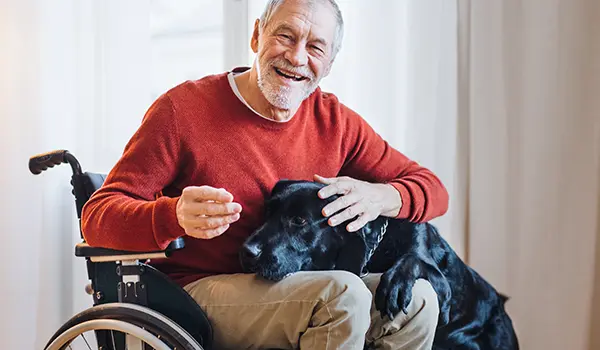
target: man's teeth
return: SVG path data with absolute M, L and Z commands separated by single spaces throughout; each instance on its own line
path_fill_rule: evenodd
M 276 68 L 276 70 L 279 74 L 291 79 L 294 79 L 298 81 L 302 80 L 305 78 L 302 76 L 293 74 L 285 73 L 282 71 Z

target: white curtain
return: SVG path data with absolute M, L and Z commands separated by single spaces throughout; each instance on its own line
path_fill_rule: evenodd
M 88 283 L 84 259 L 74 257 L 74 245 L 80 240 L 70 182 L 71 171 L 68 165 L 56 167 L 38 176 L 30 175 L 26 162 L 31 155 L 56 149 L 69 149 L 82 163 L 84 171 L 107 172 L 117 160 L 156 95 L 181 81 L 220 71 L 227 62 L 238 61 L 241 50 L 234 40 L 224 40 L 236 36 L 224 23 L 233 19 L 223 13 L 245 13 L 246 2 L 235 0 L 178 0 L 177 4 L 163 0 L 55 0 L 0 0 L 0 133 L 0 162 L 4 167 L 0 174 L 3 198 L 0 204 L 0 231 L 3 239 L 0 260 L 0 325 L 2 329 L 0 349 L 41 349 L 53 333 L 70 317 L 91 305 L 91 297 L 84 292 L 84 286 Z
M 127 1 L 61 0 L 54 1 L 28 0 L 2 0 L 0 12 L 0 122 L 0 153 L 2 196 L 0 204 L 0 232 L 2 236 L 2 253 L 0 257 L 0 325 L 2 329 L 0 349 L 41 349 L 58 327 L 77 312 L 91 305 L 91 298 L 83 292 L 87 279 L 84 259 L 74 257 L 74 244 L 80 240 L 71 188 L 69 184 L 71 171 L 68 165 L 59 166 L 38 176 L 30 174 L 27 167 L 28 158 L 35 154 L 56 149 L 69 149 L 80 160 L 85 170 L 107 171 L 118 158 L 125 143 L 137 126 L 150 100 L 148 66 L 148 0 Z
M 599 1 L 556 0 L 550 1 L 460 1 L 460 56 L 459 114 L 468 136 L 468 152 L 461 152 L 460 157 L 468 157 L 468 199 L 464 204 L 468 209 L 468 253 L 470 263 L 512 297 L 507 306 L 514 318 L 524 349 L 567 349 L 572 350 L 599 349 L 600 285 L 600 202 L 600 58 L 598 32 L 600 20 Z

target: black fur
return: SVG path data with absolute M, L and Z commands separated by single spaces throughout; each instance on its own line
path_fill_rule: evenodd
M 454 349 L 517 350 L 519 346 L 511 320 L 504 307 L 507 298 L 499 293 L 476 272 L 462 261 L 431 224 L 415 224 L 407 221 L 381 217 L 371 222 L 358 232 L 346 232 L 344 224 L 331 228 L 320 212 L 325 205 L 334 200 L 337 195 L 322 201 L 316 193 L 324 185 L 312 182 L 283 180 L 278 182 L 266 204 L 266 222 L 247 239 L 240 252 L 240 260 L 246 272 L 254 272 L 270 280 L 279 281 L 292 272 L 315 270 L 346 270 L 359 275 L 365 269 L 371 272 L 383 274 L 375 295 L 375 304 L 382 316 L 392 318 L 399 312 L 406 309 L 412 298 L 412 287 L 418 278 L 426 279 L 431 283 L 437 294 L 440 307 L 440 314 L 433 349 Z M 378 237 L 387 221 L 387 229 L 382 241 L 378 243 Z M 369 258 L 369 252 L 373 247 L 375 253 Z

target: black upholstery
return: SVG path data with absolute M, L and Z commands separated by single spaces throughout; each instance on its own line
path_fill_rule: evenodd
M 94 192 L 100 188 L 104 182 L 106 175 L 97 173 L 85 172 L 86 173 L 73 174 L 72 176 L 71 183 L 73 187 L 73 195 L 75 196 L 77 216 L 80 218 L 82 209 L 85 203 L 87 202 Z
M 83 177 L 84 185 L 88 194 L 88 200 L 90 195 L 92 194 L 102 186 L 107 175 L 103 174 L 86 172 Z

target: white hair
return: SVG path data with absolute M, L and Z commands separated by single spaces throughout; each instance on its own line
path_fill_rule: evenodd
M 328 3 L 333 8 L 336 19 L 337 25 L 333 44 L 332 48 L 333 52 L 332 59 L 336 56 L 339 51 L 340 50 L 344 32 L 344 23 L 343 19 L 342 14 L 335 0 L 319 0 Z M 259 29 L 262 31 L 266 26 L 269 21 L 279 5 L 280 5 L 286 0 L 268 0 L 264 10 L 260 18 L 260 25 Z M 317 0 L 305 0 L 310 4 Z

